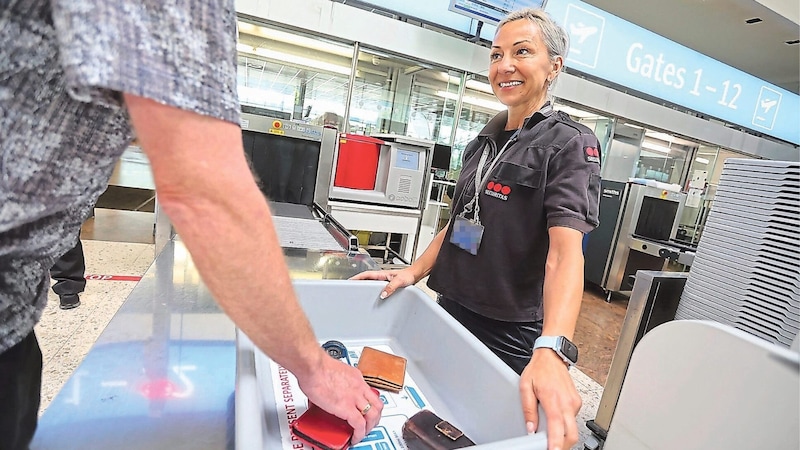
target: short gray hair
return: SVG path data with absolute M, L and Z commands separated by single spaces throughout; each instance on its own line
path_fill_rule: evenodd
M 507 23 L 523 19 L 528 20 L 537 26 L 542 34 L 542 38 L 548 50 L 548 54 L 551 60 L 553 60 L 560 55 L 565 62 L 569 46 L 569 37 L 567 33 L 560 25 L 553 21 L 549 14 L 540 9 L 529 8 L 525 8 L 509 13 L 497 26 L 498 31 Z

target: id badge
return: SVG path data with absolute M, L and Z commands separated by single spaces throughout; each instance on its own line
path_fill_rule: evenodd
M 450 238 L 451 243 L 473 255 L 476 255 L 481 242 L 484 229 L 482 225 L 458 215 L 453 222 L 453 231 Z

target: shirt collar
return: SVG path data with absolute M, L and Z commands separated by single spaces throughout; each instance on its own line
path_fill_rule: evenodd
M 504 130 L 508 117 L 508 111 L 506 110 L 499 113 L 489 121 L 479 134 L 479 136 L 493 136 Z M 553 108 L 551 103 L 548 100 L 540 109 L 526 118 L 523 124 L 523 128 L 530 129 L 541 121 L 550 116 L 553 112 Z

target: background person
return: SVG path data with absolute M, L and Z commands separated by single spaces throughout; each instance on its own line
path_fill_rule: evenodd
M 354 428 L 353 442 L 359 441 L 379 420 L 383 404 L 367 385 L 358 370 L 331 358 L 320 346 L 295 296 L 266 200 L 257 187 L 244 157 L 236 91 L 235 12 L 233 1 L 144 2 L 72 0 L 20 0 L 0 6 L 0 215 L 0 448 L 27 449 L 36 427 L 41 388 L 42 356 L 33 330 L 46 302 L 50 268 L 69 248 L 96 200 L 105 189 L 116 162 L 135 133 L 150 162 L 159 200 L 185 243 L 205 283 L 221 307 L 263 352 L 293 373 L 309 400 L 346 421 Z
M 56 260 L 50 271 L 50 275 L 55 281 L 52 287 L 53 292 L 59 296 L 60 305 L 60 309 L 66 310 L 75 308 L 80 305 L 80 298 L 79 294 L 83 292 L 86 286 L 85 271 L 85 260 L 82 243 L 78 235 L 76 244 L 69 250 Z
M 499 24 L 490 52 L 489 79 L 495 95 L 508 109 L 494 117 L 464 151 L 462 170 L 456 186 L 450 221 L 413 265 L 397 271 L 374 271 L 357 274 L 354 279 L 390 280 L 381 297 L 391 295 L 396 289 L 414 284 L 429 274 L 428 286 L 439 293 L 439 304 L 520 375 L 520 395 L 528 432 L 534 431 L 539 423 L 537 400 L 547 416 L 549 449 L 568 448 L 578 441 L 576 417 L 582 403 L 563 359 L 550 348 L 533 349 L 536 338 L 561 336 L 572 339 L 583 294 L 582 237 L 598 225 L 600 179 L 599 142 L 590 129 L 571 120 L 567 114 L 553 111 L 547 94 L 562 68 L 568 47 L 568 34 L 541 10 L 527 9 L 513 12 Z

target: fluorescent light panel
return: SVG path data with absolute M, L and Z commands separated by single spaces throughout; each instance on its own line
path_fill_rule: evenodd
M 502 111 L 506 109 L 506 106 L 498 102 L 465 95 L 462 100 L 465 103 L 489 109 L 496 111 Z M 439 96 L 448 99 L 457 100 L 458 98 L 458 94 L 440 90 L 435 93 Z
M 350 68 L 302 56 L 289 54 L 261 47 L 255 49 L 249 45 L 238 43 L 236 48 L 240 52 L 254 54 L 273 60 L 279 63 L 285 63 L 303 66 L 322 71 L 338 73 L 344 75 L 349 76 L 351 72 Z
M 669 148 L 646 141 L 645 141 L 640 145 L 644 148 L 658 152 L 666 154 L 670 154 L 670 150 Z

